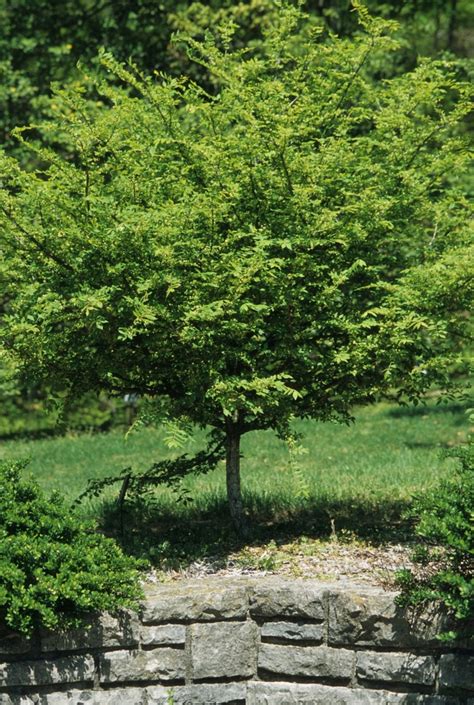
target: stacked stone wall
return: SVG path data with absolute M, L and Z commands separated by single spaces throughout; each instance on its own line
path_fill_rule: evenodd
M 307 580 L 285 580 L 274 577 L 254 579 L 215 579 L 150 587 L 141 614 L 101 615 L 89 628 L 65 634 L 42 634 L 30 642 L 8 634 L 0 637 L 0 705 L 267 705 L 474 705 L 474 653 L 467 642 L 446 646 L 435 637 L 448 624 L 440 611 L 410 612 L 394 605 L 394 594 L 380 589 L 346 585 L 332 586 Z

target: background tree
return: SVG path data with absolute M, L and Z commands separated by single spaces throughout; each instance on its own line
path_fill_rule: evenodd
M 3 157 L 0 174 L 5 186 L 0 203 L 3 255 L 2 284 L 9 303 L 2 324 L 2 343 L 20 360 L 25 378 L 64 391 L 106 390 L 112 394 L 141 393 L 157 399 L 169 416 L 212 428 L 209 458 L 218 459 L 221 445 L 225 448 L 229 507 L 234 524 L 241 532 L 244 523 L 239 474 L 241 435 L 268 427 L 285 437 L 295 416 L 349 421 L 353 404 L 369 403 L 391 389 L 414 400 L 436 380 L 444 381 L 453 358 L 449 335 L 461 334 L 465 320 L 460 303 L 448 313 L 436 290 L 428 300 L 421 295 L 425 272 L 440 266 L 452 293 L 459 285 L 461 275 L 452 251 L 468 248 L 468 207 L 459 180 L 468 158 L 466 145 L 456 129 L 469 110 L 470 87 L 459 82 L 450 62 L 425 61 L 410 73 L 380 83 L 372 80 L 382 55 L 395 49 L 391 23 L 373 19 L 359 7 L 363 34 L 351 40 L 328 37 L 295 8 L 283 7 L 257 50 L 232 49 L 232 24 L 202 43 L 189 39 L 190 55 L 212 75 L 216 90 L 212 95 L 191 80 L 160 75 L 151 79 L 103 54 L 101 61 L 110 78 L 98 74 L 93 90 L 108 109 L 93 110 L 87 84 L 56 93 L 56 122 L 43 128 L 65 137 L 66 151 L 30 143 L 42 167 L 27 173 L 11 158 Z
M 190 69 L 185 53 L 169 43 L 175 28 L 204 29 L 230 14 L 240 29 L 236 37 L 242 46 L 261 39 L 261 30 L 267 22 L 266 18 L 278 12 L 278 4 L 273 0 L 249 0 L 237 3 L 227 0 L 214 0 L 203 4 L 186 0 L 134 0 L 116 0 L 112 2 L 105 0 L 5 0 L 0 5 L 0 142 L 19 155 L 18 146 L 11 138 L 11 131 L 15 126 L 32 122 L 48 113 L 52 82 L 66 83 L 78 78 L 77 61 L 91 63 L 100 47 L 105 46 L 122 62 L 131 58 L 143 71 L 166 70 L 177 74 Z M 474 11 L 470 0 L 393 0 L 389 3 L 378 0 L 366 0 L 371 12 L 400 22 L 399 34 L 405 45 L 397 57 L 398 71 L 413 68 L 419 55 L 432 55 L 447 49 L 461 56 L 472 56 L 474 48 Z M 316 22 L 341 36 L 351 36 L 360 29 L 350 0 L 308 0 L 305 6 Z M 202 69 L 194 68 L 196 74 L 202 76 Z

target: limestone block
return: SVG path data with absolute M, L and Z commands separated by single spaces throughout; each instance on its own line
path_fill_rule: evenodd
M 171 695 L 172 699 L 173 705 L 235 705 L 235 703 L 245 702 L 246 694 L 246 683 L 218 683 L 214 684 L 204 684 L 184 686 L 177 686 L 169 689 L 157 688 L 147 688 L 148 700 L 146 705 L 169 705 Z
M 71 691 L 67 693 L 58 693 L 40 696 L 38 700 L 7 701 L 4 705 L 169 705 L 172 697 L 173 705 L 218 705 L 233 704 L 239 701 L 245 702 L 246 688 L 246 683 L 237 683 L 235 684 L 206 684 L 191 686 L 153 686 L 146 688 L 137 688 L 131 687 L 97 691 Z M 0 698 L 0 705 L 4 704 Z
M 16 695 L 0 694 L 0 705 L 82 705 L 83 703 L 88 705 L 91 701 L 86 698 L 86 699 L 80 701 L 72 699 L 71 700 L 70 693 L 61 692 L 61 693 L 42 694 L 23 695 Z
M 301 684 L 276 682 L 272 683 L 264 682 L 250 682 L 247 689 L 247 705 L 459 705 L 458 700 L 439 696 L 432 696 L 419 694 L 395 693 L 383 690 L 368 690 L 310 684 Z
M 269 644 L 261 644 L 258 656 L 258 668 L 263 671 L 281 675 L 301 677 L 331 678 L 339 680 L 351 678 L 355 654 L 347 649 L 334 649 L 323 646 L 317 647 L 305 647 Z
M 0 687 L 15 686 L 60 684 L 65 683 L 70 684 L 92 681 L 94 677 L 94 662 L 92 657 L 87 655 L 76 655 L 55 659 L 46 659 L 39 661 L 29 661 L 0 664 Z
M 474 692 L 474 655 L 448 654 L 443 654 L 440 659 L 440 685 L 443 690 L 448 689 L 462 689 Z
M 383 592 L 375 589 L 357 590 L 346 589 L 342 591 L 332 591 L 329 598 L 328 644 L 335 645 L 386 646 L 407 648 L 414 647 L 424 647 L 441 648 L 442 644 L 436 637 L 447 625 L 447 619 L 444 614 L 434 607 L 414 612 L 397 606 L 393 601 L 397 593 Z
M 85 691 L 77 690 L 68 691 L 67 693 L 61 692 L 36 696 L 31 705 L 148 705 L 146 690 L 142 688 L 117 688 L 109 691 L 101 691 L 89 690 Z M 166 703 L 166 699 L 162 702 Z
M 243 677 L 249 677 L 256 674 L 256 666 L 258 627 L 254 622 L 222 622 L 215 624 L 195 624 L 190 627 L 191 639 L 192 672 L 193 679 Z
M 306 641 L 315 642 L 321 642 L 324 635 L 324 624 L 314 624 L 287 622 L 269 622 L 262 625 L 261 630 L 261 636 L 262 640 L 276 639 L 294 642 Z
M 43 632 L 41 636 L 41 650 L 45 652 L 95 648 L 102 647 L 108 648 L 113 647 L 129 647 L 138 644 L 139 632 L 139 625 L 138 616 L 132 612 L 124 611 L 117 616 L 105 613 L 91 617 L 82 628 L 65 632 Z
M 161 700 L 150 700 L 146 689 L 142 688 L 122 688 L 118 687 L 108 691 L 103 690 L 99 691 L 90 690 L 86 691 L 77 690 L 37 695 L 33 695 L 31 700 L 29 697 L 12 696 L 12 699 L 2 701 L 0 694 L 0 705 L 169 705 L 169 689 L 165 688 L 161 688 L 162 696 Z
M 253 617 L 292 617 L 313 619 L 322 621 L 325 616 L 325 605 L 327 590 L 319 585 L 305 581 L 271 580 L 264 584 L 256 584 L 250 596 L 250 612 Z
M 130 682 L 137 681 L 167 681 L 184 679 L 185 671 L 185 657 L 184 650 L 168 648 L 162 648 L 149 651 L 127 651 L 123 650 L 102 654 L 100 662 L 100 683 Z
M 146 689 L 140 688 L 120 688 L 107 691 L 96 692 L 92 696 L 94 700 L 79 699 L 73 701 L 67 705 L 97 705 L 148 705 L 148 699 Z M 162 703 L 166 703 L 165 699 Z
M 435 681 L 436 670 L 435 659 L 431 656 L 419 656 L 407 653 L 392 653 L 370 652 L 357 652 L 356 673 L 358 679 L 374 681 L 382 681 L 402 683 L 410 683 L 422 685 L 433 685 Z
M 103 705 L 93 690 L 82 691 L 78 690 L 73 690 L 66 693 L 61 692 L 43 695 L 39 697 L 38 705 L 99 705 Z
M 185 626 L 181 624 L 168 624 L 170 625 L 148 626 L 142 626 L 140 630 L 140 642 L 144 647 L 163 645 L 185 645 L 186 630 Z
M 11 696 L 7 693 L 0 693 L 0 705 L 35 705 L 31 699 L 27 696 Z
M 165 622 L 202 621 L 219 621 L 225 619 L 244 619 L 248 611 L 248 586 L 244 585 L 216 582 L 202 581 L 201 583 L 187 584 L 188 583 L 159 586 L 148 592 L 147 599 L 143 607 L 142 618 L 143 624 L 149 624 Z

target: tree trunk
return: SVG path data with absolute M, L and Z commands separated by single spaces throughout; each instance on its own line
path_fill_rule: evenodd
M 449 51 L 454 51 L 455 39 L 455 35 L 457 27 L 457 0 L 451 0 L 450 7 L 448 26 L 447 39 L 447 47 Z
M 240 481 L 240 445 L 241 433 L 237 423 L 229 421 L 227 425 L 226 444 L 226 473 L 227 495 L 231 519 L 235 530 L 239 536 L 244 537 L 247 535 L 247 525 L 243 510 Z

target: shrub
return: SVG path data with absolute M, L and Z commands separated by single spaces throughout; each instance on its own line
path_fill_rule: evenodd
M 449 639 L 462 636 L 467 620 L 474 618 L 474 532 L 473 528 L 474 508 L 474 443 L 451 451 L 449 455 L 459 459 L 458 467 L 437 489 L 426 495 L 416 498 L 409 513 L 411 517 L 416 519 L 416 534 L 424 540 L 414 552 L 415 570 L 402 570 L 397 577 L 402 590 L 398 603 L 416 605 L 429 601 L 441 601 L 458 622 L 458 630 L 441 634 L 441 638 Z
M 92 523 L 83 521 L 72 512 L 58 493 L 46 498 L 35 481 L 21 478 L 26 462 L 8 462 L 0 465 L 0 620 L 16 631 L 29 635 L 39 626 L 51 629 L 78 626 L 84 617 L 96 610 L 114 610 L 120 607 L 135 608 L 141 595 L 138 577 L 139 562 L 124 555 L 119 547 L 111 540 L 98 533 Z

